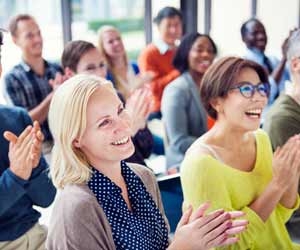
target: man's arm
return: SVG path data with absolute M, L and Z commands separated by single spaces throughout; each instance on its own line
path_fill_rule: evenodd
M 20 179 L 11 172 L 10 169 L 6 169 L 2 174 L 0 177 L 0 195 L 1 199 L 0 206 L 0 217 L 4 214 L 11 208 L 13 207 L 15 203 L 25 195 L 26 195 L 26 191 L 24 187 L 26 185 L 27 181 L 23 180 Z
M 56 193 L 56 189 L 52 183 L 52 182 L 48 175 L 48 166 L 44 158 L 42 156 L 38 167 L 34 169 L 33 168 L 32 174 L 29 180 L 28 186 L 26 188 L 26 192 L 28 196 L 29 196 L 33 203 L 35 205 L 43 207 L 48 207 L 53 201 L 55 197 Z
M 52 92 L 50 92 L 42 102 L 34 108 L 29 111 L 29 114 L 32 120 L 35 120 L 39 122 L 39 123 L 43 123 L 47 118 L 50 104 L 53 94 L 53 90 Z

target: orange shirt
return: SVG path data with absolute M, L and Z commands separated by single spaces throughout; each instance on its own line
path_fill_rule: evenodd
M 172 62 L 173 58 L 175 54 L 176 50 L 167 50 L 165 54 L 161 54 L 158 48 L 153 44 L 149 44 L 141 53 L 138 61 L 140 70 L 142 72 L 150 71 L 154 73 L 154 77 L 151 83 L 151 88 L 153 96 L 154 102 L 154 106 L 152 112 L 160 111 L 162 94 L 165 87 L 168 84 L 174 79 L 179 76 L 180 73 L 173 67 Z

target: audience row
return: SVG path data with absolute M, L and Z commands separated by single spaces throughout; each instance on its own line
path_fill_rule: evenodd
M 0 181 L 0 230 L 0 248 L 5 250 L 14 249 L 207 249 L 214 247 L 234 249 L 300 249 L 289 237 L 285 224 L 300 204 L 298 192 L 300 173 L 300 139 L 298 125 L 299 99 L 298 95 L 300 38 L 300 31 L 294 30 L 284 42 L 282 48 L 283 55 L 281 61 L 273 60 L 264 54 L 267 38 L 263 24 L 258 19 L 251 19 L 244 23 L 241 29 L 242 38 L 248 48 L 245 58 L 226 57 L 214 62 L 218 49 L 210 36 L 197 33 L 188 34 L 182 37 L 182 16 L 179 10 L 172 7 L 164 7 L 154 20 L 160 32 L 160 39 L 147 46 L 139 58 L 139 65 L 129 62 L 119 31 L 112 26 L 103 26 L 99 31 L 98 48 L 88 41 L 73 41 L 67 44 L 62 55 L 61 66 L 45 60 L 42 56 L 43 39 L 37 22 L 31 15 L 19 15 L 13 18 L 9 27 L 13 40 L 22 49 L 22 62 L 14 67 L 5 77 L 6 95 L 15 107 L 0 106 L 1 130 Z M 163 145 L 162 139 L 151 133 L 147 126 L 148 121 L 155 118 L 162 119 L 168 142 L 166 150 L 167 167 L 179 169 L 184 197 L 183 214 L 172 240 L 169 237 L 169 228 L 162 204 L 159 189 L 152 171 L 145 167 L 145 158 Z M 48 230 L 37 223 L 40 215 L 33 206 L 49 206 L 59 189 Z M 293 86 L 285 92 L 285 80 L 289 78 L 285 65 L 289 66 Z M 50 164 L 50 179 L 46 171 Z M 261 124 L 270 136 L 260 129 Z M 213 125 L 209 126 L 210 117 Z

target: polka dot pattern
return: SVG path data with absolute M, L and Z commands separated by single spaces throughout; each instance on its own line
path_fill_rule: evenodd
M 167 248 L 168 244 L 168 233 L 166 225 L 162 215 L 159 210 L 150 194 L 149 194 L 140 178 L 122 161 L 121 164 L 121 172 L 127 186 L 128 194 L 132 209 L 132 211 L 129 210 L 121 194 L 122 190 L 108 178 L 94 168 L 91 180 L 87 184 L 96 197 L 100 205 L 103 209 L 111 226 L 114 241 L 117 249 L 126 249 L 131 250 L 135 249 L 152 250 L 162 250 Z

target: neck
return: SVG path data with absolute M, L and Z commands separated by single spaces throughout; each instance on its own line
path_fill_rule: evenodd
M 111 180 L 116 183 L 119 183 L 121 175 L 121 165 L 119 161 L 117 162 L 104 162 L 92 163 L 92 166 L 100 172 L 106 176 Z
M 42 57 L 34 57 L 23 55 L 23 60 L 30 66 L 33 71 L 40 75 L 43 75 L 44 73 L 44 61 Z
M 112 65 L 113 67 L 118 69 L 119 68 L 123 68 L 127 66 L 123 56 L 122 57 L 114 58 L 111 59 Z
M 243 145 L 249 141 L 249 135 L 253 132 L 251 131 L 247 131 L 239 129 L 235 127 L 231 126 L 224 122 L 217 120 L 214 125 L 209 132 L 210 136 L 217 145 L 226 148 L 233 148 L 231 149 L 237 148 L 241 148 L 241 145 Z
M 200 86 L 203 76 L 204 75 L 193 70 L 189 70 L 189 72 L 192 78 L 198 87 L 200 87 Z

